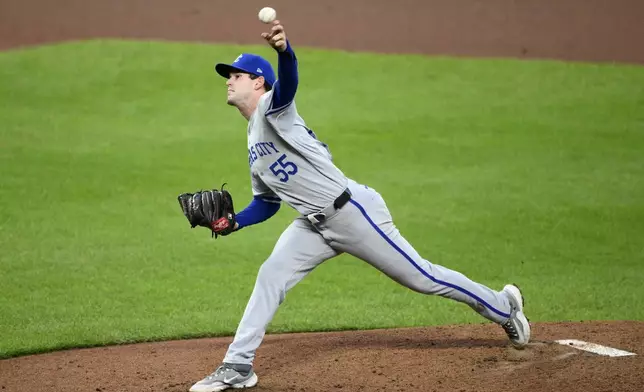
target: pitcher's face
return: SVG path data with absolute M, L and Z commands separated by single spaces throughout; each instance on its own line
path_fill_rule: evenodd
M 231 72 L 226 83 L 227 87 L 227 103 L 232 106 L 237 106 L 245 104 L 253 96 L 255 91 L 263 85 L 263 77 L 251 79 L 250 74 L 239 72 Z

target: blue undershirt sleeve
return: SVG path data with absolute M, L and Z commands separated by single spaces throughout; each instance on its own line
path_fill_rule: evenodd
M 279 200 L 273 197 L 255 196 L 251 203 L 243 210 L 236 214 L 236 221 L 239 225 L 238 229 L 265 221 L 277 213 L 281 205 Z
M 272 100 L 266 113 L 268 115 L 276 113 L 283 110 L 293 102 L 298 86 L 298 65 L 296 56 L 290 44 L 287 39 L 287 49 L 283 52 L 278 52 L 278 79 L 273 87 L 273 91 Z

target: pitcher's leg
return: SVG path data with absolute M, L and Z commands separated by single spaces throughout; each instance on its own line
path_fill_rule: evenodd
M 498 323 L 503 323 L 509 319 L 511 311 L 510 303 L 506 294 L 491 289 L 470 279 L 461 273 L 439 265 L 433 264 L 421 257 L 413 247 L 399 232 L 394 224 L 384 201 L 377 192 L 363 188 L 353 190 L 353 198 L 329 224 L 330 235 L 333 239 L 332 246 L 337 249 L 353 255 L 369 263 L 399 283 L 411 289 L 422 293 L 438 295 L 467 304 L 485 318 Z
M 413 247 L 399 232 L 395 227 L 389 231 L 389 236 L 368 217 L 365 212 L 365 217 L 372 229 L 381 240 L 377 242 L 377 237 L 373 235 L 374 241 L 368 245 L 368 249 L 359 250 L 355 253 L 362 253 L 366 260 L 379 268 L 383 267 L 383 272 L 402 284 L 418 292 L 442 296 L 468 305 L 484 317 L 497 323 L 504 323 L 510 316 L 511 309 L 507 296 L 500 292 L 493 290 L 482 284 L 475 282 L 459 272 L 431 262 L 421 257 Z M 392 264 L 390 260 L 397 260 Z
M 286 293 L 322 262 L 337 255 L 336 251 L 329 246 L 318 232 L 314 231 L 308 222 L 298 219 L 288 227 L 277 242 L 271 255 L 262 265 L 259 270 L 254 288 L 232 343 L 229 348 L 223 362 L 238 364 L 252 364 L 256 350 L 262 342 L 266 328 L 272 319 L 280 304 L 284 301 Z

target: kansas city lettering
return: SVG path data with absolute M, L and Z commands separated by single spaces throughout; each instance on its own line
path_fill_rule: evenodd
M 274 153 L 278 153 L 279 151 L 275 146 L 273 142 L 259 142 L 251 146 L 248 150 L 249 156 L 249 166 L 252 166 L 255 161 L 259 158 L 267 155 L 271 155 Z

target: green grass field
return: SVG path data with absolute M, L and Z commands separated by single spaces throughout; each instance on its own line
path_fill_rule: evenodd
M 231 61 L 244 49 L 276 58 L 268 48 L 162 43 L 95 41 L 48 46 L 0 53 L 0 279 L 0 358 L 70 347 L 174 338 L 233 334 L 252 288 L 257 270 L 296 213 L 286 206 L 270 221 L 215 241 L 206 229 L 190 229 L 175 200 L 178 193 L 227 184 L 240 210 L 251 200 L 244 119 L 225 103 L 225 81 L 212 70 L 216 61 Z M 457 270 L 494 288 L 516 281 L 525 290 L 530 320 L 644 319 L 644 284 L 644 67 L 582 64 L 549 61 L 477 60 L 367 54 L 311 50 L 295 47 L 301 66 L 297 108 L 321 139 L 327 143 L 345 174 L 382 192 L 400 230 L 425 258 Z M 289 293 L 268 332 L 376 328 L 486 322 L 465 306 L 436 297 L 422 296 L 396 284 L 362 261 L 344 255 L 322 265 Z

